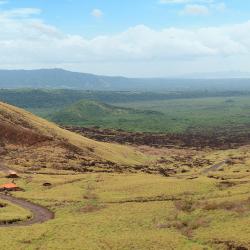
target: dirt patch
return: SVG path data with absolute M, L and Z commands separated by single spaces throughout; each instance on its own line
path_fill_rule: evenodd
M 104 208 L 106 207 L 104 205 L 100 205 L 98 206 L 95 204 L 87 204 L 79 210 L 81 211 L 79 212 L 87 213 L 91 213 L 96 212 L 103 209 Z
M 28 128 L 25 128 L 10 124 L 11 123 L 1 121 L 0 126 L 0 137 L 1 141 L 8 143 L 13 143 L 19 145 L 33 145 L 41 143 L 45 141 L 51 140 L 51 138 L 49 137 L 44 136 L 37 133 Z
M 3 208 L 7 206 L 5 203 L 0 203 L 0 208 Z
M 216 210 L 221 209 L 229 211 L 237 212 L 237 213 L 241 214 L 250 210 L 250 198 L 246 199 L 248 200 L 237 201 L 233 201 L 215 202 L 208 202 L 200 203 L 199 206 L 204 210 Z
M 214 239 L 213 244 L 224 246 L 225 246 L 227 250 L 249 250 L 249 247 L 248 246 L 244 246 L 242 243 L 242 245 L 233 241 L 227 241 L 219 240 L 215 240 Z
M 237 185 L 238 184 L 232 181 L 222 181 L 220 182 L 216 185 L 220 190 L 223 190 Z
M 137 197 L 133 199 L 124 200 L 111 202 L 105 202 L 107 203 L 112 204 L 116 204 L 133 203 L 139 203 L 156 202 L 175 201 L 180 200 L 180 198 L 171 196 L 159 195 L 160 196 L 148 197 Z
M 186 198 L 180 200 L 174 201 L 174 205 L 176 209 L 167 218 L 165 223 L 161 223 L 157 224 L 157 228 L 172 228 L 179 231 L 182 234 L 190 239 L 192 239 L 195 230 L 202 227 L 206 227 L 209 225 L 210 221 L 206 218 L 200 214 L 193 214 L 193 216 L 189 216 L 198 208 L 197 206 L 197 202 L 195 202 L 190 198 Z
M 182 234 L 190 239 L 193 237 L 194 230 L 195 230 L 202 227 L 206 227 L 209 225 L 209 221 L 201 217 L 199 217 L 188 221 L 184 221 L 176 219 L 168 222 L 166 223 L 161 223 L 157 225 L 157 228 L 173 228 L 181 232 Z
M 85 201 L 85 202 L 84 206 L 78 211 L 85 213 L 97 212 L 98 211 L 105 208 L 105 205 L 100 202 L 98 197 L 96 193 L 95 194 L 95 189 L 94 182 L 97 182 L 99 179 L 99 177 L 94 180 L 87 183 L 86 191 L 83 197 Z
M 189 212 L 189 213 L 195 210 L 195 204 L 193 200 L 191 199 L 185 199 L 183 200 L 175 201 L 174 204 L 177 210 L 183 211 L 185 212 Z

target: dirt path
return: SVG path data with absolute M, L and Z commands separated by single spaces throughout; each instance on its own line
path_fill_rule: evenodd
M 2 194 L 0 192 L 0 199 L 5 200 L 21 207 L 28 210 L 32 212 L 32 217 L 30 220 L 18 222 L 11 224 L 1 225 L 0 223 L 0 228 L 3 227 L 10 227 L 23 226 L 27 226 L 31 225 L 45 222 L 54 218 L 54 213 L 49 210 L 46 208 L 28 201 L 23 199 L 14 197 L 14 196 Z M 0 163 L 0 171 L 6 173 L 7 173 L 12 169 L 10 169 L 4 165 L 5 164 Z
M 27 226 L 31 225 L 45 222 L 54 218 L 54 213 L 49 210 L 46 208 L 36 204 L 30 202 L 23 199 L 14 197 L 9 195 L 0 194 L 0 199 L 8 201 L 25 209 L 30 210 L 32 214 L 32 218 L 30 220 L 18 222 L 17 223 L 2 225 L 0 225 L 0 229 L 2 227 L 10 227 L 23 226 Z
M 207 173 L 212 171 L 216 171 L 217 170 L 226 163 L 227 163 L 228 159 L 225 160 L 210 167 L 202 171 L 202 173 Z

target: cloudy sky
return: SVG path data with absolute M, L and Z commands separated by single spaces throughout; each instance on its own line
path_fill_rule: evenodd
M 76 71 L 110 75 L 138 76 L 151 77 L 175 76 L 190 73 L 230 71 L 250 72 L 250 1 L 244 0 L 125 0 L 0 0 L 0 69 L 63 68 Z

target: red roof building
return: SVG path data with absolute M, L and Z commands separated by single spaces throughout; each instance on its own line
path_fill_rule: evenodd
M 16 185 L 17 184 L 12 183 L 8 183 L 0 186 L 0 191 L 18 191 L 22 189 L 20 188 Z

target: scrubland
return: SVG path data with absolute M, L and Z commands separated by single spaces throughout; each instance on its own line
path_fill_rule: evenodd
M 248 145 L 231 149 L 195 148 L 157 148 L 146 146 L 122 146 L 117 144 L 97 142 L 68 131 L 20 109 L 4 104 L 0 104 L 0 134 L 1 141 L 0 171 L 2 162 L 10 169 L 16 170 L 20 177 L 14 182 L 25 191 L 11 193 L 15 196 L 46 207 L 55 213 L 55 218 L 44 223 L 27 226 L 13 227 L 13 222 L 28 220 L 32 213 L 18 206 L 0 200 L 0 224 L 12 223 L 12 227 L 0 227 L 0 249 L 30 249 L 89 249 L 226 249 L 236 249 L 241 250 L 250 249 L 250 149 Z M 12 181 L 6 178 L 6 173 L 1 171 L 0 184 Z
M 168 176 L 157 174 L 133 173 L 77 173 L 52 170 L 55 175 L 43 174 L 37 170 L 37 174 L 22 174 L 22 178 L 17 181 L 18 185 L 25 189 L 25 192 L 16 192 L 15 196 L 24 198 L 47 207 L 55 212 L 55 219 L 48 222 L 27 227 L 0 229 L 0 244 L 2 248 L 11 247 L 11 249 L 250 249 L 249 237 L 250 213 L 250 197 L 249 193 L 250 183 L 250 156 L 247 146 L 238 150 L 199 152 L 212 162 L 219 162 L 224 159 L 229 160 L 217 169 L 205 172 L 209 166 L 197 167 L 185 167 L 188 171 L 184 173 L 178 170 L 178 166 L 171 166 L 178 171 Z M 27 216 L 24 211 L 14 210 L 10 204 L 9 211 L 13 217 L 20 216 Z M 43 187 L 44 182 L 52 183 L 50 187 Z M 8 181 L 2 175 L 0 183 Z M 0 207 L 1 220 L 5 214 L 1 212 Z M 163 155 L 168 155 L 166 150 Z

